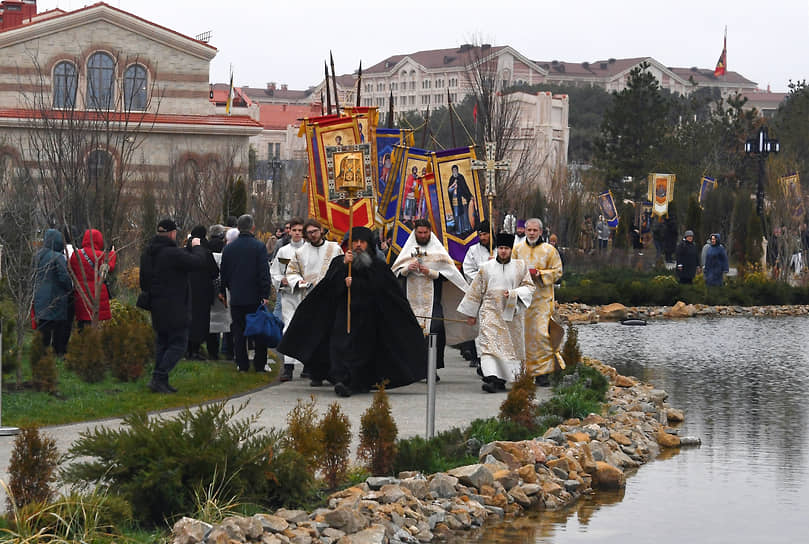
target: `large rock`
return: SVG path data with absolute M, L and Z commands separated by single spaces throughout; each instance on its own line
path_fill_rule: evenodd
M 307 512 L 303 510 L 290 510 L 283 508 L 276 511 L 275 515 L 282 518 L 291 523 L 297 523 L 308 520 L 309 516 Z
M 606 489 L 615 489 L 625 487 L 625 477 L 623 471 L 603 461 L 598 461 L 596 464 L 596 469 L 592 474 L 593 479 L 592 484 L 593 488 Z
M 656 439 L 659 445 L 664 448 L 675 448 L 680 446 L 680 440 L 679 436 L 673 435 L 666 432 L 661 428 L 656 432 Z
M 276 515 L 258 513 L 254 515 L 266 532 L 276 533 L 280 533 L 284 531 L 289 527 L 289 523 L 284 519 Z
M 494 479 L 502 485 L 504 489 L 509 490 L 519 483 L 519 476 L 517 472 L 513 470 L 500 470 L 493 474 Z
M 673 422 L 680 422 L 684 421 L 684 414 L 681 410 L 673 408 L 667 408 L 666 411 L 667 420 Z
M 630 377 L 622 375 L 617 375 L 613 384 L 618 387 L 629 388 L 634 386 L 638 384 L 636 380 Z
M 197 544 L 202 542 L 205 535 L 211 528 L 211 525 L 201 521 L 186 517 L 183 517 L 173 525 L 173 531 L 174 539 L 173 544 Z
M 401 480 L 399 484 L 402 488 L 408 489 L 417 499 L 422 499 L 426 497 L 429 491 L 429 485 L 426 479 L 422 477 L 416 478 L 409 478 Z
M 325 514 L 324 519 L 331 527 L 342 531 L 348 534 L 355 533 L 363 529 L 368 526 L 368 519 L 355 509 L 348 507 L 340 507 Z
M 666 317 L 675 318 L 685 318 L 694 316 L 697 312 L 696 306 L 690 304 L 686 304 L 681 301 L 679 301 L 673 306 L 665 313 Z
M 478 464 L 458 467 L 447 472 L 448 474 L 457 478 L 462 483 L 479 489 L 484 485 L 490 485 L 495 481 L 492 474 L 484 465 Z
M 368 528 L 353 534 L 342 536 L 338 542 L 340 544 L 382 544 L 385 540 L 385 527 L 380 524 L 375 524 Z
M 367 483 L 371 490 L 378 490 L 384 486 L 396 483 L 396 479 L 388 476 L 384 477 L 379 477 L 371 476 L 366 479 L 366 483 Z
M 391 484 L 386 484 L 388 485 L 383 485 L 380 491 L 382 494 L 382 498 L 381 502 L 386 504 L 399 502 L 406 497 L 406 493 L 399 485 Z
M 456 495 L 456 491 L 455 487 L 458 483 L 458 478 L 449 475 L 444 473 L 436 473 L 431 479 L 429 483 L 429 490 L 436 498 L 449 498 Z
M 614 321 L 625 319 L 627 315 L 627 308 L 623 305 L 619 303 L 613 303 L 602 307 L 598 310 L 599 320 Z
M 610 438 L 619 444 L 622 445 L 628 446 L 632 444 L 632 440 L 622 433 L 617 431 L 610 431 Z
M 518 473 L 522 480 L 526 483 L 536 483 L 540 480 L 533 465 L 524 465 L 518 469 Z

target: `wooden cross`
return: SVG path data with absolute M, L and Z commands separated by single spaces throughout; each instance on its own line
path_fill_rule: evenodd
M 511 168 L 508 160 L 495 161 L 495 144 L 492 142 L 487 142 L 485 145 L 487 160 L 471 160 L 472 170 L 483 170 L 486 174 L 486 187 L 485 194 L 490 200 L 496 196 L 496 187 L 495 180 L 497 171 L 507 171 Z

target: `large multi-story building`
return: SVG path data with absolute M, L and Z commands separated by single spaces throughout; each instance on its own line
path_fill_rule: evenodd
M 103 131 L 105 137 L 94 136 L 82 139 L 86 164 L 82 175 L 109 178 L 129 178 L 131 191 L 148 178 L 162 188 L 171 179 L 191 177 L 196 181 L 205 180 L 212 186 L 224 185 L 223 171 L 238 175 L 247 171 L 248 138 L 260 134 L 263 127 L 249 116 L 219 115 L 209 100 L 209 64 L 218 51 L 215 47 L 104 3 L 98 3 L 73 11 L 53 10 L 37 14 L 36 0 L 4 0 L 0 6 L 0 163 L 7 169 L 23 167 L 42 173 L 53 166 L 54 157 L 45 160 L 35 147 L 56 126 L 78 132 Z

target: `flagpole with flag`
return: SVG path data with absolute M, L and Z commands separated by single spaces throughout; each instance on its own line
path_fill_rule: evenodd
M 723 49 L 721 54 L 717 62 L 714 72 L 714 76 L 717 77 L 726 75 L 727 59 L 727 27 L 725 27 L 725 32 L 724 36 Z
M 230 79 L 228 97 L 226 103 L 226 111 L 227 115 L 231 115 L 232 104 L 233 100 L 234 89 L 233 82 L 233 75 L 232 64 L 231 67 Z

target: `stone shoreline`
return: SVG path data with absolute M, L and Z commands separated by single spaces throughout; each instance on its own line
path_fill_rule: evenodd
M 251 517 L 230 517 L 215 525 L 188 518 L 181 519 L 173 527 L 173 544 L 287 544 L 390 544 L 428 542 L 481 526 L 488 521 L 516 516 L 527 510 L 553 510 L 565 507 L 597 489 L 613 489 L 625 486 L 625 471 L 636 468 L 657 456 L 661 449 L 697 444 L 700 440 L 678 436 L 678 431 L 668 424 L 683 421 L 683 413 L 666 404 L 667 392 L 620 374 L 610 366 L 585 358 L 584 364 L 592 365 L 607 376 L 611 385 L 607 393 L 606 415 L 591 414 L 583 420 L 573 419 L 550 429 L 541 437 L 519 442 L 493 442 L 480 447 L 478 463 L 427 476 L 416 472 L 403 472 L 396 477 L 371 477 L 361 484 L 336 492 L 328 498 L 328 506 L 311 512 L 281 509 L 272 514 L 257 514 Z
M 619 321 L 625 319 L 655 320 L 662 319 L 708 316 L 735 317 L 759 317 L 802 316 L 809 315 L 809 305 L 737 306 L 712 306 L 700 304 L 693 305 L 678 302 L 672 306 L 636 306 L 628 307 L 618 303 L 600 306 L 572 303 L 557 304 L 558 315 L 563 319 L 573 324 L 586 324 L 597 323 L 601 321 Z

